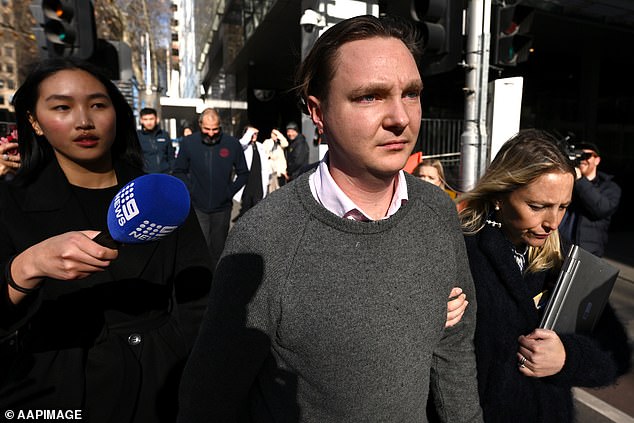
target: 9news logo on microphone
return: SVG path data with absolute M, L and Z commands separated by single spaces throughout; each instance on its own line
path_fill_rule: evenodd
M 141 243 L 159 240 L 170 234 L 184 222 L 190 210 L 190 199 L 188 190 L 182 181 L 172 176 L 163 174 L 148 174 L 135 179 L 124 186 L 115 196 L 110 205 L 108 212 L 108 227 L 112 238 L 119 242 L 130 244 Z

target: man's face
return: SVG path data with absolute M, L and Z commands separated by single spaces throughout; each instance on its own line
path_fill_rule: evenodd
M 420 95 L 422 88 L 422 81 L 413 57 L 404 44 L 397 38 L 374 38 L 349 42 L 340 47 L 334 76 L 330 83 L 328 100 L 324 102 L 310 95 L 309 103 L 313 120 L 324 133 L 328 141 L 331 173 L 339 171 L 351 177 L 365 177 L 369 175 L 381 179 L 392 178 L 405 164 L 415 144 L 420 127 L 421 115 Z
M 290 128 L 286 130 L 286 134 L 289 141 L 293 141 L 298 135 L 298 131 L 294 129 Z
M 220 137 L 221 133 L 221 129 L 218 117 L 209 114 L 204 116 L 203 115 L 200 125 L 201 132 L 208 137 L 208 139 L 212 142 L 216 140 Z
M 157 124 L 157 116 L 152 114 L 148 114 L 140 117 L 140 121 L 142 128 L 146 131 L 153 131 Z
M 596 154 L 593 150 L 585 149 L 582 151 L 589 154 L 589 157 L 583 160 L 579 164 L 579 169 L 583 176 L 593 178 L 596 174 L 598 165 L 600 161 L 600 157 L 596 155 Z

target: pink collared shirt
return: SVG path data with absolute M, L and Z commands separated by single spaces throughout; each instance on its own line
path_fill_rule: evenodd
M 315 200 L 331 212 L 340 217 L 360 221 L 372 221 L 372 219 L 359 207 L 341 190 L 332 177 L 329 171 L 327 163 L 328 158 L 328 154 L 326 154 L 313 174 L 309 178 L 309 182 L 312 194 Z M 407 185 L 403 171 L 401 169 L 395 178 L 395 191 L 389 208 L 386 215 L 381 219 L 386 219 L 396 213 L 401 206 L 407 203 L 408 199 Z

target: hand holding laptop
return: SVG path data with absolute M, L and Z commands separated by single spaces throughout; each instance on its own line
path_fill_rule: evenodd
M 540 327 L 553 330 L 558 333 L 590 333 L 601 315 L 610 295 L 619 272 L 619 270 L 600 258 L 586 251 L 575 244 L 571 249 L 562 266 L 557 282 L 548 302 Z
M 566 352 L 563 344 L 557 334 L 552 331 L 538 328 L 528 335 L 519 337 L 518 363 L 519 371 L 527 376 L 534 377 L 544 377 L 556 374 L 563 368 L 566 356 Z

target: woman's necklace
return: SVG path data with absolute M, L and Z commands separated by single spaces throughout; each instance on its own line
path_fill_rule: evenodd
M 525 245 L 522 252 L 518 251 L 512 244 L 511 248 L 514 256 L 514 258 L 520 270 L 522 273 L 524 269 L 526 264 L 526 256 L 527 248 Z

